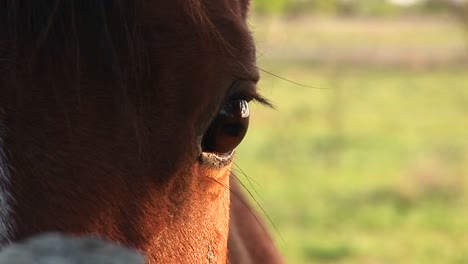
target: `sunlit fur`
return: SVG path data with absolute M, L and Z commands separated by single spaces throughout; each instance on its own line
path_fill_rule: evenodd
M 246 23 L 248 4 L 247 0 L 173 0 L 169 1 L 79 0 L 0 0 L 0 106 L 6 113 L 0 118 L 4 125 L 0 162 L 2 170 L 0 192 L 7 198 L 2 205 L 0 232 L 13 241 L 20 240 L 40 232 L 59 231 L 75 235 L 95 235 L 136 248 L 147 255 L 149 263 L 227 263 L 228 254 L 231 263 L 278 263 L 282 260 L 261 223 L 254 214 L 234 181 L 230 179 L 231 162 L 215 164 L 203 160 L 200 144 L 205 132 L 229 94 L 232 85 L 240 79 L 253 84 L 259 80 L 255 62 L 255 48 Z M 230 189 L 240 194 L 231 195 Z

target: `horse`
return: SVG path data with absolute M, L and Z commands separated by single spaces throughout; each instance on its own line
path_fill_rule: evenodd
M 0 0 L 0 245 L 6 245 L 40 233 L 52 231 L 74 236 L 95 236 L 136 249 L 146 255 L 148 263 L 283 263 L 283 259 L 266 230 L 265 224 L 254 211 L 232 173 L 234 151 L 246 133 L 249 121 L 249 101 L 255 101 L 268 105 L 268 101 L 258 93 L 256 86 L 260 76 L 255 63 L 255 46 L 247 24 L 250 0 L 137 0 L 133 1 L 117 0 Z

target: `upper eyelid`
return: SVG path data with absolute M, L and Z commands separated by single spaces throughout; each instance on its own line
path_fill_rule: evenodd
M 253 90 L 254 92 L 256 88 L 255 83 L 249 80 L 241 79 L 239 79 L 234 82 L 229 89 L 228 94 L 229 97 L 244 95 L 249 95 Z

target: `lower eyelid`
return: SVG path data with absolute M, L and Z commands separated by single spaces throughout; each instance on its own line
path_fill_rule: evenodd
M 221 154 L 215 153 L 206 152 L 202 152 L 199 158 L 200 162 L 208 165 L 215 168 L 222 168 L 226 166 L 232 162 L 235 153 L 234 149 L 233 151 L 226 153 Z

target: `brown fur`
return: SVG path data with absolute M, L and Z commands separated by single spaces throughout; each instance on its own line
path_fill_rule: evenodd
M 72 0 L 0 0 L 0 107 L 3 111 L 0 117 L 8 129 L 5 146 L 9 163 L 12 168 L 10 188 L 13 198 L 14 240 L 22 239 L 39 232 L 60 231 L 72 234 L 94 234 L 139 249 L 147 255 L 150 263 L 227 263 L 229 246 L 229 263 L 281 263 L 281 258 L 267 234 L 234 183 L 230 183 L 230 165 L 216 166 L 203 162 L 200 141 L 235 80 L 243 80 L 253 83 L 258 81 L 253 42 L 245 22 L 248 5 L 246 0 L 176 0 L 172 1 Z M 229 185 L 238 195 L 230 196 Z

